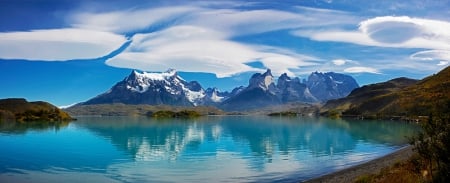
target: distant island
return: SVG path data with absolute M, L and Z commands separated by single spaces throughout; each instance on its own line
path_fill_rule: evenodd
M 184 119 L 200 117 L 202 115 L 195 111 L 186 110 L 182 110 L 184 111 L 175 112 L 171 111 L 156 111 L 158 112 L 148 114 L 148 116 L 152 117 L 153 118 L 179 118 Z
M 41 101 L 29 102 L 25 99 L 21 98 L 10 98 L 8 99 L 0 99 L 0 121 L 10 121 L 25 122 L 36 121 L 55 122 L 68 121 L 75 120 L 69 114 L 61 110 L 57 107 L 49 103 Z

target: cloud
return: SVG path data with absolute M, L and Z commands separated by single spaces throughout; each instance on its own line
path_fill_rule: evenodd
M 345 12 L 296 6 L 294 11 L 284 11 L 272 9 L 248 9 L 212 8 L 207 6 L 215 7 L 215 3 L 193 3 L 190 5 L 185 5 L 157 8 L 151 8 L 135 10 L 134 9 L 118 11 L 98 13 L 90 13 L 82 12 L 76 13 L 71 16 L 72 26 L 87 29 L 91 29 L 121 33 L 137 32 L 144 33 L 150 28 L 166 28 L 183 25 L 204 27 L 218 31 L 225 32 L 238 36 L 246 34 L 253 34 L 277 30 L 298 28 L 303 27 L 313 27 L 339 24 L 343 22 L 355 22 L 354 18 Z M 231 7 L 225 3 L 221 2 L 218 4 L 225 4 L 226 7 Z M 243 6 L 248 6 L 252 3 L 247 3 Z M 202 6 L 197 5 L 202 4 Z
M 397 16 L 384 16 L 382 17 L 377 17 L 360 22 L 357 30 L 349 30 L 334 28 L 318 30 L 303 30 L 292 31 L 293 35 L 305 37 L 318 41 L 327 41 L 349 43 L 366 46 L 389 48 L 416 49 L 427 49 L 427 51 L 422 51 L 412 54 L 409 58 L 413 60 L 434 60 L 439 61 L 438 65 L 442 65 L 450 60 L 449 52 L 450 48 L 450 22 L 436 20 L 417 18 L 413 18 L 405 16 L 395 17 Z M 420 63 L 413 63 L 406 56 L 402 58 L 411 62 L 393 61 L 398 63 L 391 64 L 398 68 L 410 68 L 411 65 L 425 65 Z M 378 70 L 373 70 L 369 68 L 363 68 L 358 67 L 346 69 L 346 72 L 357 72 L 361 71 L 373 73 L 379 73 Z M 385 68 L 381 61 L 373 61 L 372 65 L 376 65 L 377 69 Z M 423 68 L 435 69 L 437 68 L 425 66 Z
M 351 67 L 344 69 L 344 72 L 351 73 L 366 73 L 381 74 L 377 69 L 368 67 Z
M 93 13 L 85 12 L 77 13 L 71 16 L 72 26 L 85 29 L 90 29 L 103 31 L 107 31 L 119 33 L 125 33 L 138 31 L 142 31 L 149 28 L 154 25 L 160 23 L 169 23 L 182 16 L 186 14 L 195 12 L 202 11 L 201 8 L 194 7 L 190 6 L 176 6 L 174 7 L 167 7 L 146 9 L 132 10 L 125 10 L 108 12 L 100 13 Z
M 435 60 L 442 61 L 450 61 L 450 50 L 429 50 L 427 51 L 422 51 L 415 53 L 410 56 L 411 59 L 418 60 L 431 61 Z
M 82 29 L 52 29 L 48 30 L 35 30 L 28 32 L 14 32 L 0 33 L 0 58 L 5 59 L 19 59 L 49 61 L 60 61 L 78 59 L 89 59 L 98 58 L 106 55 L 117 49 L 127 41 L 125 37 L 123 36 L 107 32 Z
M 347 63 L 349 60 L 343 59 L 334 59 L 336 60 L 332 60 L 332 62 L 334 65 L 341 66 Z
M 137 33 L 132 36 L 130 46 L 121 53 L 106 61 L 107 65 L 118 67 L 155 71 L 165 70 L 170 67 L 185 72 L 201 72 L 214 73 L 219 77 L 228 77 L 239 73 L 251 71 L 261 71 L 261 69 L 251 67 L 245 63 L 259 61 L 266 67 L 271 69 L 274 74 L 286 73 L 293 76 L 291 69 L 296 69 L 300 67 L 314 64 L 307 60 L 319 60 L 317 58 L 297 53 L 281 48 L 264 45 L 253 45 L 232 40 L 233 38 L 246 35 L 278 30 L 312 26 L 321 26 L 338 23 L 340 18 L 344 21 L 348 21 L 348 15 L 343 12 L 320 9 L 297 7 L 297 10 L 323 16 L 315 17 L 293 12 L 268 9 L 243 10 L 235 9 L 213 9 L 206 6 L 199 7 L 187 6 L 172 7 L 97 13 L 81 13 L 73 16 L 76 21 L 73 26 L 84 28 L 117 32 L 144 31 L 151 27 L 155 28 L 151 33 Z M 334 19 L 328 18 L 318 21 L 324 17 L 331 17 L 335 13 Z M 151 17 L 146 19 L 140 17 Z
M 260 61 L 267 67 L 271 68 L 275 74 L 280 74 L 283 72 L 287 72 L 292 75 L 288 68 L 297 68 L 303 65 L 307 65 L 309 63 L 298 58 L 309 58 L 313 59 L 313 57 L 301 56 L 297 54 L 287 54 L 288 51 L 284 51 L 280 49 L 272 49 L 270 50 L 266 47 L 259 47 L 235 42 L 228 40 L 227 34 L 206 28 L 194 26 L 176 26 L 159 32 L 135 35 L 130 46 L 120 54 L 115 57 L 109 59 L 106 63 L 111 66 L 119 67 L 132 68 L 150 71 L 155 71 L 164 70 L 168 68 L 175 68 L 180 71 L 189 72 L 197 72 L 214 73 L 219 77 L 228 77 L 239 73 L 251 71 L 263 71 L 260 69 L 251 67 L 245 64 L 254 61 Z
M 294 35 L 311 38 L 311 39 L 319 41 L 330 41 L 351 43 L 370 46 L 401 48 L 413 48 L 436 49 L 450 49 L 450 32 L 446 31 L 450 29 L 450 23 L 448 22 L 428 19 L 412 18 L 404 16 L 400 17 L 389 16 L 377 17 L 360 22 L 358 30 L 335 30 L 313 31 L 301 30 L 293 32 Z
M 38 60 L 67 60 L 96 58 L 108 55 L 129 40 L 130 45 L 112 58 L 107 60 L 106 64 L 111 66 L 144 70 L 149 71 L 162 71 L 170 67 L 187 72 L 198 72 L 213 73 L 220 77 L 228 77 L 239 73 L 251 71 L 261 71 L 261 69 L 250 66 L 246 63 L 258 61 L 262 63 L 264 67 L 271 68 L 274 74 L 286 73 L 293 76 L 292 71 L 301 67 L 317 64 L 309 61 L 320 59 L 275 46 L 249 44 L 234 38 L 257 35 L 261 33 L 282 30 L 287 30 L 308 27 L 323 27 L 340 24 L 344 22 L 355 22 L 354 17 L 345 12 L 296 6 L 284 10 L 267 8 L 257 3 L 241 3 L 243 6 L 233 6 L 232 4 L 222 3 L 198 3 L 193 2 L 176 6 L 142 7 L 123 10 L 97 12 L 93 11 L 74 11 L 67 19 L 71 28 L 12 33 L 0 33 L 0 58 L 7 58 Z M 40 45 L 36 50 L 34 45 Z
M 436 65 L 440 66 L 444 66 L 449 64 L 449 62 L 447 61 L 441 61 Z

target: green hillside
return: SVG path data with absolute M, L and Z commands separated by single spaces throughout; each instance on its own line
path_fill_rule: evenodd
M 344 115 L 352 116 L 356 115 L 369 116 L 380 118 L 396 116 L 426 116 L 432 113 L 441 113 L 448 110 L 450 103 L 450 66 L 439 72 L 439 73 L 419 81 L 406 78 L 398 78 L 386 82 L 369 85 L 356 89 L 346 98 L 328 101 L 323 107 L 321 112 L 326 114 L 337 113 Z
M 0 99 L 0 121 L 16 121 L 20 122 L 29 121 L 66 121 L 73 120 L 73 118 L 65 112 L 59 109 L 55 106 L 46 102 L 39 101 L 35 102 L 29 102 L 24 99 L 18 98 L 12 98 L 8 99 Z

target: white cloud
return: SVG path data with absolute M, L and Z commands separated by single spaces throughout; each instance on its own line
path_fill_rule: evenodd
M 238 10 L 239 9 L 222 9 L 208 8 L 208 6 L 202 6 L 196 7 L 194 2 L 193 6 L 189 6 L 183 5 L 179 6 L 133 10 L 119 11 L 100 13 L 87 13 L 83 12 L 72 15 L 72 26 L 76 27 L 121 33 L 134 32 L 142 32 L 151 27 L 167 27 L 184 25 L 193 26 L 198 26 L 235 35 L 252 34 L 277 30 L 304 27 L 313 27 L 339 24 L 345 22 L 355 22 L 355 18 L 343 12 L 323 9 L 308 8 L 297 6 L 298 12 L 293 12 L 270 9 Z
M 395 48 L 411 48 L 430 49 L 426 51 L 417 52 L 409 57 L 414 60 L 428 60 L 449 61 L 450 39 L 450 22 L 436 20 L 417 18 L 413 18 L 405 16 L 398 17 L 392 16 L 385 16 L 370 19 L 360 22 L 358 30 L 327 29 L 319 30 L 302 30 L 294 31 L 292 34 L 303 37 L 308 37 L 313 40 L 320 41 L 327 41 L 351 43 L 360 45 L 369 46 Z M 364 71 L 378 74 L 377 70 L 359 68 L 348 68 L 347 71 Z M 384 66 L 376 63 L 378 70 Z M 398 67 L 410 67 L 407 65 L 397 65 Z M 443 64 L 441 61 L 439 64 Z
M 353 43 L 363 45 L 384 47 L 405 48 L 445 49 L 450 49 L 450 31 L 449 33 L 450 26 L 450 22 L 417 18 L 385 16 L 386 17 L 378 17 L 361 22 L 358 30 L 353 30 L 349 31 L 343 30 L 306 31 L 303 30 L 294 32 L 294 35 L 310 37 L 311 39 L 321 41 L 331 41 Z
M 336 60 L 332 60 L 333 64 L 339 66 L 345 65 L 349 60 L 343 59 L 334 59 Z
M 184 72 L 201 72 L 214 73 L 219 77 L 228 77 L 243 72 L 261 70 L 249 66 L 244 63 L 259 61 L 267 68 L 271 68 L 274 75 L 285 73 L 292 76 L 295 74 L 290 69 L 296 69 L 300 67 L 315 64 L 306 61 L 319 59 L 279 48 L 261 45 L 253 45 L 232 41 L 233 37 L 285 29 L 289 29 L 301 27 L 324 26 L 335 24 L 342 22 L 354 21 L 349 15 L 343 12 L 320 9 L 297 7 L 302 13 L 265 9 L 259 10 L 218 9 L 200 8 L 183 8 L 179 7 L 174 9 L 181 10 L 183 16 L 170 21 L 169 25 L 161 30 L 151 33 L 136 34 L 132 39 L 132 44 L 123 52 L 105 62 L 112 66 L 130 68 L 135 68 L 152 71 L 165 70 L 170 67 Z M 119 26 L 126 30 L 128 25 L 132 25 L 129 29 L 133 29 L 152 26 L 155 22 L 162 21 L 161 18 L 174 17 L 171 15 L 179 12 L 168 8 L 168 13 L 158 17 L 157 21 L 135 21 L 129 17 L 137 15 L 121 15 L 120 19 L 127 20 L 129 24 L 122 24 L 114 17 L 105 24 L 109 27 L 110 23 Z M 143 14 L 154 10 L 141 10 L 136 14 Z M 96 22 L 83 22 L 79 26 L 90 25 Z M 305 15 L 304 12 L 313 13 L 318 16 Z M 82 20 L 90 18 L 83 17 Z
M 179 17 L 186 14 L 194 12 L 201 11 L 201 8 L 198 8 L 190 6 L 176 6 L 174 7 L 168 7 L 147 9 L 133 10 L 129 10 L 117 11 L 101 13 L 87 13 L 83 12 L 75 14 L 71 17 L 72 21 L 72 26 L 87 29 L 91 29 L 105 31 L 110 31 L 120 33 L 124 33 L 137 31 L 141 31 L 155 24 L 160 23 L 171 23 L 169 22 L 165 22 Z
M 440 66 L 444 66 L 449 64 L 449 62 L 447 61 L 441 61 L 436 65 Z
M 11 33 L 0 33 L 0 58 L 13 59 L 46 60 L 64 60 L 98 58 L 107 55 L 117 49 L 127 41 L 131 41 L 130 45 L 122 52 L 107 60 L 106 64 L 113 66 L 154 71 L 160 71 L 169 68 L 175 68 L 181 71 L 214 73 L 219 77 L 226 77 L 243 72 L 262 70 L 247 65 L 248 62 L 260 61 L 264 66 L 272 69 L 273 74 L 287 73 L 294 76 L 291 70 L 315 64 L 307 61 L 320 59 L 287 50 L 283 48 L 264 45 L 252 45 L 237 41 L 232 38 L 272 31 L 309 27 L 323 27 L 340 24 L 344 22 L 355 22 L 355 18 L 345 12 L 331 10 L 300 7 L 294 7 L 287 11 L 272 9 L 239 9 L 234 6 L 226 5 L 227 9 L 220 9 L 218 3 L 190 3 L 190 5 L 183 5 L 168 7 L 130 9 L 117 11 L 103 12 L 76 12 L 68 18 L 71 28 Z M 243 3 L 245 7 L 249 7 L 253 3 Z M 131 36 L 130 40 L 125 39 L 125 35 Z
M 446 61 L 450 61 L 450 50 L 429 50 L 427 51 L 422 51 L 415 53 L 410 56 L 411 59 L 418 60 L 433 61 L 431 60 Z
M 106 63 L 112 66 L 130 68 L 137 68 L 143 70 L 153 71 L 164 70 L 168 68 L 175 68 L 178 70 L 188 72 L 199 72 L 214 73 L 219 77 L 226 77 L 243 72 L 252 71 L 261 71 L 261 69 L 253 68 L 244 63 L 255 61 L 260 61 L 267 67 L 271 68 L 274 74 L 279 74 L 286 72 L 292 75 L 289 71 L 289 68 L 297 68 L 304 65 L 310 64 L 300 58 L 313 58 L 292 53 L 289 56 L 288 51 L 280 49 L 269 49 L 266 47 L 261 47 L 243 44 L 231 41 L 227 39 L 227 34 L 213 30 L 194 26 L 176 26 L 159 32 L 144 34 L 138 34 L 133 37 L 131 45 L 120 54 L 113 58 L 109 59 Z
M 78 59 L 91 59 L 101 57 L 106 55 L 117 49 L 127 41 L 125 37 L 123 36 L 107 32 L 79 29 L 51 29 L 49 30 L 36 30 L 28 32 L 16 32 L 0 33 L 0 58 L 5 59 L 15 59 L 60 61 Z
M 344 72 L 351 73 L 366 73 L 381 74 L 377 69 L 368 67 L 351 67 L 344 69 Z

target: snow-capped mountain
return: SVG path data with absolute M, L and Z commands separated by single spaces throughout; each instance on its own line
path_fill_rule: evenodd
M 136 104 L 144 104 L 157 105 L 161 104 L 185 106 L 195 106 L 201 103 L 206 95 L 205 91 L 197 81 L 188 82 L 178 76 L 177 71 L 171 69 L 162 73 L 154 73 L 140 72 L 133 70 L 129 76 L 115 85 L 107 92 L 85 102 L 82 104 L 96 104 L 113 103 Z
M 326 101 L 331 99 L 335 99 L 345 97 L 354 89 L 359 87 L 358 83 L 356 82 L 354 78 L 348 75 L 331 72 L 323 73 L 317 72 L 313 72 L 308 78 L 306 84 L 314 97 L 321 101 Z
M 116 84 L 108 91 L 81 104 L 80 105 L 121 103 L 126 104 L 141 104 L 158 105 L 162 104 L 180 106 L 196 106 L 200 105 L 215 106 L 227 110 L 246 110 L 294 102 L 318 102 L 347 96 L 353 90 L 359 86 L 352 77 L 347 75 L 334 73 L 322 73 L 314 72 L 302 83 L 299 78 L 292 78 L 284 74 L 279 77 L 276 84 L 270 69 L 263 73 L 256 73 L 249 79 L 249 83 L 247 87 L 241 86 L 234 89 L 230 92 L 222 92 L 215 88 L 203 89 L 201 85 L 196 81 L 187 82 L 179 76 L 175 70 L 171 69 L 161 73 L 154 73 L 140 72 L 133 70 L 131 74 Z

